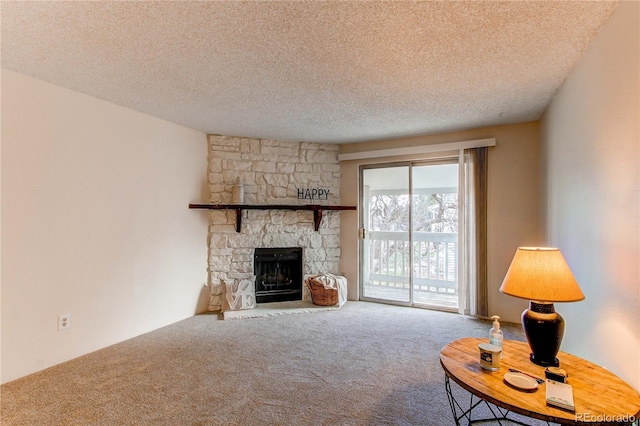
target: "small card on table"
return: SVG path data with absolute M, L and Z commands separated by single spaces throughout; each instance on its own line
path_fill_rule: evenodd
M 575 408 L 572 389 L 571 385 L 547 379 L 546 382 L 546 401 L 547 405 L 553 406 L 571 411 L 575 411 Z

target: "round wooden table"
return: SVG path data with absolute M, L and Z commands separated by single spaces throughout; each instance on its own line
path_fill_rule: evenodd
M 583 359 L 563 352 L 559 352 L 560 367 L 568 373 L 567 383 L 572 385 L 575 405 L 575 413 L 546 405 L 546 397 L 545 384 L 540 384 L 535 392 L 527 392 L 511 387 L 502 380 L 510 368 L 544 379 L 544 368 L 529 361 L 530 350 L 527 343 L 508 340 L 503 341 L 503 357 L 500 362 L 500 370 L 495 372 L 484 371 L 480 366 L 478 344 L 487 343 L 488 339 L 464 338 L 450 343 L 441 350 L 440 361 L 446 375 L 447 391 L 456 424 L 460 424 L 460 419 L 465 419 L 470 423 L 474 423 L 471 417 L 472 407 L 460 416 L 455 409 L 462 408 L 452 395 L 449 379 L 480 399 L 503 409 L 498 411 L 502 417 L 496 416 L 496 420 L 506 417 L 504 410 L 544 421 L 562 424 L 577 425 L 587 423 L 591 425 L 627 425 L 638 421 L 640 417 L 640 397 L 637 392 L 621 379 L 607 370 Z

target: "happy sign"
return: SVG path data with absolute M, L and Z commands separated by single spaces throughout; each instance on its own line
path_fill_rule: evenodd
M 306 189 L 298 188 L 298 199 L 308 199 L 327 200 L 329 193 L 329 189 L 314 188 L 310 189 Z

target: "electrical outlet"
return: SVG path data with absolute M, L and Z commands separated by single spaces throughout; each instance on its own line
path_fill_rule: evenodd
M 58 331 L 67 329 L 71 327 L 71 315 L 69 314 L 62 314 L 58 316 Z

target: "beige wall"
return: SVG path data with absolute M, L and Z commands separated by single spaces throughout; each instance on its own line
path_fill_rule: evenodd
M 206 200 L 207 135 L 9 71 L 2 70 L 2 127 L 1 190 L 2 198 L 1 381 L 6 382 L 188 317 L 207 308 L 202 285 L 206 282 L 208 215 L 187 209 L 188 203 Z M 65 313 L 72 314 L 72 328 L 57 332 L 57 316 Z
M 487 138 L 496 138 L 496 147 L 490 148 L 489 159 L 488 248 L 489 312 L 500 316 L 506 321 L 519 323 L 521 314 L 527 302 L 501 294 L 498 290 L 517 247 L 527 245 L 539 245 L 539 125 L 535 122 L 514 125 L 500 126 L 427 136 L 359 144 L 341 145 L 341 153 L 347 153 L 382 149 L 456 142 Z M 341 271 L 349 281 L 349 299 L 358 298 L 358 215 L 344 214 L 341 219 L 341 244 L 342 248 Z M 345 205 L 358 205 L 358 176 L 359 165 L 412 158 L 425 158 L 413 157 L 342 161 L 341 166 L 341 203 Z
M 566 330 L 562 348 L 606 367 L 640 390 L 640 155 L 639 24 L 640 4 L 636 2 L 622 2 L 594 40 L 553 101 L 541 122 L 543 154 L 544 207 L 543 216 L 549 243 L 561 248 L 586 297 L 582 302 L 560 305 L 558 309 L 566 319 Z

